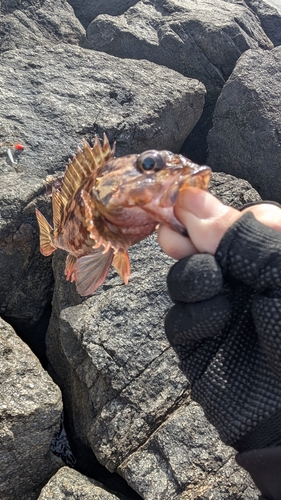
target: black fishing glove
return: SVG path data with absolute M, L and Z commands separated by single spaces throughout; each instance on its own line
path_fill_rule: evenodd
M 181 368 L 191 383 L 191 395 L 203 408 L 207 418 L 217 429 L 222 440 L 238 450 L 237 462 L 249 471 L 260 490 L 268 499 L 281 499 L 281 444 L 281 233 L 258 222 L 251 213 L 246 213 L 226 233 L 220 243 L 215 256 L 201 254 L 182 259 L 173 266 L 168 276 L 168 286 L 171 297 L 175 304 L 166 317 L 166 335 L 179 357 Z

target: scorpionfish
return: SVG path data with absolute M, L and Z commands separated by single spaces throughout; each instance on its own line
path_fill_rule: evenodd
M 105 133 L 102 144 L 96 135 L 92 148 L 86 141 L 69 163 L 61 183 L 53 182 L 52 190 L 53 228 L 47 221 L 40 211 L 35 209 L 40 231 L 40 251 L 45 256 L 49 256 L 58 248 L 68 251 L 65 267 L 66 280 L 75 281 L 78 293 L 83 296 L 91 295 L 104 281 L 112 264 L 127 285 L 130 273 L 130 266 L 128 248 L 152 234 L 158 224 L 162 223 L 185 235 L 185 229 L 175 216 L 174 207 L 180 189 L 191 185 L 207 190 L 211 172 L 210 167 L 196 165 L 184 156 L 167 151 L 148 150 L 140 154 L 132 154 L 118 158 L 114 157 L 115 145 L 112 149 Z

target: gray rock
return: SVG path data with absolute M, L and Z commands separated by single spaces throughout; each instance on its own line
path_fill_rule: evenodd
M 46 486 L 42 490 L 37 500 L 68 500 L 71 498 L 87 500 L 116 500 L 121 499 L 126 500 L 124 496 L 117 495 L 105 489 L 101 483 L 85 476 L 74 470 L 67 467 L 63 467 L 51 478 Z
M 221 0 L 204 0 L 199 3 L 187 0 L 147 0 L 140 1 L 120 16 L 101 15 L 95 18 L 87 29 L 87 46 L 95 50 L 103 51 L 122 58 L 127 57 L 134 59 L 146 59 L 175 70 L 182 74 L 191 78 L 195 78 L 204 83 L 207 90 L 205 110 L 198 125 L 189 136 L 184 150 L 185 154 L 200 163 L 204 162 L 206 158 L 206 135 L 211 126 L 212 116 L 215 104 L 222 88 L 242 53 L 250 48 L 261 47 L 267 49 L 273 48 L 272 44 L 262 29 L 257 18 L 245 4 L 228 2 Z
M 0 27 L 1 31 L 0 44 L 0 52 L 18 48 L 29 48 L 33 46 L 43 45 L 47 43 L 54 44 L 61 42 L 73 44 L 79 44 L 85 37 L 85 32 L 83 27 L 75 16 L 72 8 L 66 0 L 56 0 L 56 6 L 55 10 L 52 0 L 30 0 L 27 2 L 19 2 L 15 0 L 4 0 L 1 2 L 0 15 Z M 14 77 L 18 77 L 16 71 Z
M 109 470 L 114 471 L 127 455 L 143 443 L 174 405 L 183 397 L 186 390 L 186 378 L 178 371 L 176 356 L 169 346 L 163 331 L 163 318 L 170 304 L 166 289 L 165 279 L 171 260 L 160 251 L 153 236 L 134 247 L 131 252 L 132 275 L 128 286 L 124 286 L 116 273 L 112 272 L 105 284 L 93 296 L 77 306 L 63 309 L 59 319 L 53 314 L 46 340 L 49 360 L 66 392 L 65 402 L 72 407 L 65 409 L 72 413 L 76 431 L 82 441 L 90 444 L 97 457 Z M 56 294 L 63 288 L 55 288 L 54 303 L 59 304 L 62 298 Z M 61 265 L 54 273 L 62 272 Z M 76 404 L 79 392 L 79 405 Z
M 280 144 L 281 130 L 281 110 L 280 95 L 281 65 L 281 47 L 276 47 L 270 52 L 259 49 L 249 51 L 240 58 L 219 99 L 215 110 L 213 127 L 208 136 L 209 152 L 208 163 L 214 170 L 232 174 L 248 180 L 259 193 L 263 199 L 281 201 L 280 191 L 278 179 L 280 174 L 281 152 Z
M 111 56 L 86 50 L 72 45 L 61 44 L 54 46 L 8 51 L 3 54 L 1 64 L 2 91 L 0 97 L 0 113 L 1 119 L 0 142 L 21 142 L 29 147 L 13 157 L 19 162 L 12 165 L 7 156 L 7 148 L 0 148 L 0 239 L 0 267 L 1 275 L 0 298 L 0 313 L 16 325 L 35 325 L 51 298 L 52 274 L 50 260 L 39 255 L 38 232 L 34 211 L 36 205 L 48 216 L 48 210 L 44 183 L 46 176 L 65 168 L 68 158 L 77 151 L 77 146 L 82 144 L 82 137 L 91 140 L 95 134 L 107 131 L 110 141 L 117 140 L 117 155 L 153 148 L 178 150 L 200 116 L 204 105 L 205 87 L 197 81 L 188 79 L 170 70 L 166 71 L 164 81 L 162 77 L 163 68 L 146 61 L 119 60 Z
M 94 2 L 91 0 L 68 0 L 70 4 L 73 8 L 77 17 L 83 25 L 83 26 L 87 27 L 94 18 L 101 14 L 119 15 L 125 12 L 129 8 L 134 5 L 139 1 L 137 0 L 95 0 Z
M 258 17 L 261 23 L 263 29 L 269 38 L 275 46 L 281 45 L 281 5 L 280 1 L 269 0 L 268 3 L 263 0 L 245 0 L 247 4 L 251 9 Z
M 266 3 L 273 7 L 281 14 L 281 8 L 280 1 L 278 0 L 266 0 Z
M 202 409 L 193 402 L 187 402 L 174 412 L 157 430 L 138 451 L 133 454 L 117 469 L 145 500 L 179 499 L 184 500 L 202 499 L 207 500 L 219 499 L 224 500 L 230 499 L 257 500 L 257 492 L 246 472 L 241 470 L 235 462 L 232 449 L 223 445 L 213 427 L 211 427 L 205 419 Z
M 211 177 L 210 188 L 210 192 L 219 198 L 225 205 L 231 206 L 240 210 L 245 204 L 259 202 L 261 198 L 257 191 L 244 179 L 239 179 L 233 176 L 219 172 L 213 172 Z
M 198 494 L 204 492 L 206 499 L 231 499 L 238 491 L 241 499 L 253 499 L 257 493 L 248 477 L 233 463 L 233 452 L 219 441 L 216 431 L 207 422 L 198 406 L 189 402 L 189 385 L 178 367 L 178 361 L 165 336 L 163 327 L 164 317 L 171 304 L 166 287 L 166 275 L 173 260 L 164 255 L 158 247 L 156 239 L 152 236 L 130 249 L 132 272 L 128 286 L 123 285 L 120 279 L 113 270 L 103 286 L 91 297 L 83 301 L 77 296 L 74 284 L 66 283 L 63 273 L 65 254 L 56 253 L 53 262 L 56 281 L 53 302 L 54 308 L 47 336 L 47 351 L 51 369 L 63 392 L 66 410 L 71 420 L 72 431 L 87 445 L 91 447 L 100 462 L 110 470 L 119 472 L 136 491 L 145 499 L 171 500 L 186 491 L 186 498 L 201 498 Z M 238 208 L 246 202 L 259 201 L 259 196 L 246 181 L 235 180 L 232 176 L 214 173 L 212 192 L 219 193 L 223 201 L 231 201 Z M 235 474 L 232 480 L 229 476 L 230 470 Z M 203 482 L 205 489 L 199 487 Z
M 14 500 L 18 498 L 22 500 L 29 500 L 36 499 L 38 495 L 38 490 L 62 465 L 62 461 L 50 452 L 50 444 L 52 436 L 59 426 L 60 416 L 62 408 L 61 394 L 59 388 L 54 384 L 49 376 L 42 368 L 39 362 L 26 345 L 17 336 L 11 327 L 0 318 L 0 418 L 1 422 L 0 439 L 0 500 Z

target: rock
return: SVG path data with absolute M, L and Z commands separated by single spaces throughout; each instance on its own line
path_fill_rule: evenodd
M 49 376 L 42 368 L 39 362 L 27 346 L 17 336 L 11 327 L 0 318 L 0 417 L 1 421 L 0 440 L 0 494 L 1 500 L 14 500 L 18 497 L 22 500 L 35 500 L 38 495 L 38 489 L 62 466 L 62 462 L 50 450 L 50 444 L 52 436 L 59 426 L 60 416 L 62 408 L 61 394 L 59 388 L 54 384 Z
M 145 500 L 178 499 L 182 500 L 205 499 L 238 499 L 257 500 L 257 491 L 247 476 L 235 462 L 232 449 L 222 444 L 215 430 L 206 421 L 202 409 L 193 402 L 188 402 L 172 413 L 157 431 L 149 437 L 147 442 L 121 465 L 118 470 Z
M 119 15 L 123 13 L 130 7 L 136 4 L 139 0 L 95 0 L 94 2 L 91 0 L 69 0 L 69 4 L 73 7 L 76 15 L 85 28 L 87 27 L 94 18 L 101 14 L 109 14 L 114 16 Z
M 203 83 L 207 89 L 206 104 L 204 112 L 198 124 L 189 136 L 183 153 L 200 164 L 206 160 L 206 135 L 211 126 L 213 110 L 217 99 L 226 81 L 230 75 L 238 59 L 242 53 L 250 48 L 260 47 L 267 49 L 274 47 L 261 27 L 256 17 L 246 5 L 234 2 L 204 0 L 199 3 L 188 0 L 184 2 L 177 0 L 148 0 L 140 1 L 119 16 L 100 15 L 91 22 L 87 29 L 87 47 L 114 55 L 122 58 L 127 57 L 134 59 L 145 59 L 175 70 L 188 77 L 197 79 Z
M 113 271 L 102 287 L 90 298 L 75 307 L 64 308 L 59 320 L 53 313 L 47 336 L 47 349 L 49 361 L 59 378 L 60 383 L 65 390 L 65 401 L 68 409 L 74 416 L 73 421 L 80 439 L 86 443 L 91 442 L 91 447 L 98 458 L 109 470 L 114 471 L 127 455 L 130 449 L 135 449 L 146 440 L 147 435 L 151 433 L 174 404 L 184 396 L 186 389 L 186 378 L 177 370 L 174 378 L 171 370 L 177 366 L 177 360 L 164 335 L 163 328 L 164 315 L 170 304 L 166 289 L 165 277 L 171 260 L 160 251 L 154 237 L 150 237 L 135 247 L 131 252 L 132 277 L 128 286 L 122 285 L 119 277 Z M 56 284 L 54 303 L 60 304 L 62 298 L 56 294 L 64 289 Z M 59 268 L 55 265 L 55 274 L 63 270 Z M 80 402 L 77 407 L 76 400 L 78 393 Z M 81 340 L 81 330 L 86 332 Z M 71 296 L 64 295 L 64 302 Z M 144 255 L 146 264 L 143 266 Z
M 43 45 L 47 43 L 54 44 L 61 42 L 79 45 L 85 37 L 85 32 L 83 27 L 75 16 L 73 10 L 66 0 L 56 0 L 56 8 L 51 0 L 30 0 L 27 2 L 20 2 L 13 0 L 2 0 L 1 5 L 0 25 L 1 31 L 1 35 L 0 52 L 18 48 L 29 48 L 33 46 Z
M 107 131 L 110 142 L 117 141 L 117 154 L 121 155 L 152 148 L 179 150 L 185 138 L 200 117 L 204 104 L 205 87 L 197 81 L 188 79 L 171 70 L 166 71 L 164 81 L 162 77 L 163 68 L 147 61 L 120 61 L 112 56 L 83 49 L 73 45 L 60 44 L 46 47 L 8 51 L 3 54 L 1 70 L 2 88 L 0 99 L 0 113 L 1 119 L 0 142 L 21 142 L 28 147 L 14 156 L 18 163 L 12 165 L 7 158 L 7 148 L 1 148 L 0 163 L 1 206 L 0 211 L 0 265 L 1 275 L 0 298 L 0 313 L 18 328 L 27 330 L 32 325 L 36 325 L 51 299 L 53 281 L 50 258 L 46 259 L 39 253 L 37 224 L 34 211 L 36 205 L 48 216 L 50 204 L 46 199 L 44 182 L 47 175 L 65 169 L 67 160 L 82 142 L 82 137 L 91 140 L 95 134 Z
M 69 498 L 74 498 L 86 500 L 116 500 L 121 499 L 126 500 L 125 497 L 118 494 L 117 496 L 112 492 L 106 490 L 102 484 L 92 479 L 85 476 L 74 470 L 67 467 L 63 467 L 52 477 L 48 483 L 42 490 L 37 500 L 69 500 Z
M 273 7 L 281 14 L 281 6 L 279 0 L 266 0 L 266 3 Z
M 258 17 L 261 23 L 262 28 L 274 45 L 277 46 L 281 44 L 281 6 L 280 1 L 269 0 L 268 3 L 262 0 L 245 0 L 247 4 L 251 9 Z
M 281 47 L 276 47 L 270 52 L 259 49 L 251 50 L 241 56 L 231 76 L 225 86 L 218 101 L 214 115 L 213 127 L 208 136 L 209 153 L 208 163 L 215 171 L 222 171 L 248 180 L 259 193 L 263 199 L 281 201 L 281 195 L 278 181 L 281 159 L 281 111 L 280 94 L 281 64 Z
M 240 209 L 245 205 L 249 203 L 259 202 L 261 198 L 258 193 L 246 180 L 242 179 L 237 179 L 236 177 L 219 172 L 213 172 L 211 177 L 210 188 L 210 192 L 219 198 L 225 205 L 231 206 L 235 208 Z
M 166 287 L 166 275 L 173 261 L 162 253 L 152 236 L 130 249 L 132 273 L 128 286 L 123 285 L 116 273 L 112 271 L 104 284 L 93 296 L 85 300 L 78 297 L 74 284 L 67 283 L 63 275 L 65 256 L 56 252 L 53 263 L 56 280 L 53 303 L 54 308 L 47 335 L 47 352 L 52 372 L 63 390 L 66 412 L 70 416 L 72 432 L 86 445 L 90 446 L 100 462 L 110 470 L 119 472 L 134 489 L 145 499 L 162 500 L 177 498 L 185 491 L 188 498 L 199 498 L 199 484 L 205 484 L 206 498 L 229 498 L 238 491 L 242 498 L 253 499 L 257 493 L 248 477 L 233 463 L 233 452 L 219 441 L 216 432 L 205 419 L 202 412 L 195 403 L 190 403 L 188 382 L 178 368 L 178 361 L 165 336 L 163 327 L 164 317 L 171 304 Z M 231 176 L 215 173 L 212 181 L 214 193 L 219 193 L 224 202 L 231 200 L 237 208 L 246 202 L 260 200 L 259 196 L 246 181 L 238 180 Z M 233 481 L 228 478 L 231 468 L 235 473 Z

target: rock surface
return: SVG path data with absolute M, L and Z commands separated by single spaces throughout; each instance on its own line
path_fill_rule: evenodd
M 178 150 L 200 116 L 204 105 L 205 87 L 197 81 L 185 78 L 173 71 L 167 71 L 165 81 L 161 81 L 162 68 L 147 61 L 122 61 L 122 66 L 117 59 L 105 54 L 85 50 L 76 46 L 61 44 L 54 46 L 8 51 L 2 55 L 0 110 L 1 121 L 0 142 L 22 142 L 28 146 L 17 158 L 17 165 L 10 163 L 6 155 L 6 148 L 1 148 L 0 165 L 1 202 L 0 213 L 0 268 L 1 272 L 0 299 L 0 313 L 16 325 L 20 323 L 25 325 L 36 324 L 51 299 L 52 287 L 52 275 L 50 261 L 40 255 L 38 245 L 38 231 L 34 211 L 36 205 L 48 214 L 44 183 L 46 176 L 66 167 L 68 159 L 84 138 L 91 140 L 95 134 L 107 131 L 110 141 L 117 140 L 117 154 L 121 155 L 151 148 Z
M 206 158 L 206 135 L 211 126 L 212 116 L 216 101 L 223 86 L 230 75 L 240 55 L 249 48 L 261 47 L 268 50 L 273 46 L 258 22 L 257 18 L 247 6 L 240 3 L 232 2 L 206 0 L 198 2 L 191 0 L 147 0 L 138 2 L 123 14 L 118 16 L 100 15 L 94 19 L 87 29 L 87 46 L 95 50 L 103 51 L 122 58 L 127 57 L 134 59 L 146 59 L 161 65 L 171 68 L 188 77 L 197 79 L 204 83 L 207 90 L 205 110 L 197 126 L 187 140 L 184 152 L 195 161 L 203 163 Z
M 114 494 L 113 492 L 106 491 L 102 485 L 96 481 L 85 476 L 74 470 L 67 467 L 63 467 L 57 472 L 42 490 L 37 500 L 68 500 L 74 498 L 86 500 L 126 500 L 124 496 Z
M 119 15 L 125 12 L 129 8 L 134 5 L 139 1 L 137 0 L 95 0 L 94 2 L 91 0 L 69 0 L 69 4 L 72 5 L 76 15 L 85 28 L 87 27 L 94 18 L 101 14 Z
M 54 432 L 58 429 L 62 407 L 61 394 L 59 388 L 54 384 L 49 376 L 42 368 L 39 362 L 30 350 L 17 336 L 9 324 L 0 319 L 0 385 L 1 389 L 0 410 L 1 427 L 0 432 L 0 500 L 32 500 L 37 498 L 39 489 L 62 465 L 62 461 L 50 452 L 50 443 Z
M 245 0 L 247 4 L 251 9 L 258 17 L 261 23 L 263 29 L 269 38 L 275 46 L 281 45 L 281 15 L 280 17 L 281 9 L 281 4 L 279 0 L 275 1 L 271 0 L 267 3 L 262 0 Z M 278 6 L 280 12 L 277 11 Z
M 15 0 L 2 0 L 0 8 L 0 53 L 17 48 L 29 48 L 33 46 L 48 44 L 55 44 L 62 42 L 79 45 L 85 37 L 85 32 L 83 27 L 75 16 L 67 0 L 56 0 L 56 6 L 55 11 L 52 0 L 28 0 L 28 2 L 19 2 Z
M 231 206 L 240 210 L 245 204 L 257 202 L 261 200 L 261 198 L 258 193 L 246 180 L 234 177 L 234 176 L 225 174 L 220 172 L 220 173 L 213 172 L 210 183 L 210 192 L 219 198 L 225 205 Z
M 179 499 L 184 500 L 212 500 L 216 498 L 223 500 L 232 499 L 257 500 L 257 491 L 247 476 L 235 463 L 232 449 L 225 446 L 219 441 L 217 433 L 208 424 L 201 409 L 194 402 L 187 402 L 171 414 L 163 423 L 155 433 L 151 435 L 145 444 L 117 469 L 140 494 L 145 500 Z
M 280 92 L 281 70 L 281 47 L 277 47 L 269 52 L 258 49 L 249 51 L 240 58 L 231 76 L 225 86 L 218 101 L 214 115 L 213 127 L 208 136 L 209 151 L 208 164 L 216 171 L 223 171 L 248 180 L 264 199 L 274 200 L 281 203 L 281 194 L 278 179 L 280 174 L 281 154 L 281 109 Z

